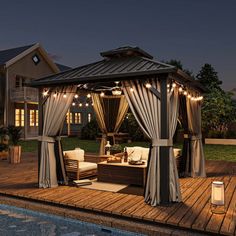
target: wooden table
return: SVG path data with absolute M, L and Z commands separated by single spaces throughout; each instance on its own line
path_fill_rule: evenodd
M 142 165 L 131 165 L 127 163 L 113 163 L 102 162 L 98 163 L 98 181 L 104 182 L 117 183 L 122 184 L 126 184 L 131 185 L 129 184 L 142 186 L 144 187 L 146 179 L 146 174 L 147 166 L 146 164 Z

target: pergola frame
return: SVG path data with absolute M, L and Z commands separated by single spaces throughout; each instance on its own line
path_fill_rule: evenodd
M 110 83 L 117 81 L 135 80 L 139 80 L 146 81 L 151 78 L 155 78 L 159 80 L 160 84 L 160 92 L 152 88 L 151 91 L 160 100 L 161 106 L 161 139 L 169 139 L 168 107 L 169 105 L 168 99 L 167 86 L 173 79 L 184 86 L 187 86 L 196 91 L 200 94 L 205 91 L 199 84 L 189 76 L 182 71 L 172 66 L 168 66 L 167 68 L 163 68 L 150 71 L 133 72 L 125 73 L 119 73 L 107 75 L 99 75 L 99 73 L 94 72 L 93 76 L 79 76 L 75 77 L 74 75 L 70 76 L 70 73 L 74 74 L 73 73 L 76 69 L 74 69 L 41 79 L 33 81 L 30 86 L 39 87 L 39 136 L 43 136 L 43 107 L 46 100 L 42 95 L 43 89 L 48 88 L 61 87 L 69 85 L 78 85 L 78 90 L 82 91 L 81 90 L 97 92 L 101 90 L 96 89 L 92 89 L 94 84 L 99 88 L 99 84 Z M 169 170 L 169 146 L 160 146 L 160 182 L 161 204 L 169 204 Z M 41 150 L 41 141 L 39 141 L 38 150 L 38 164 L 40 168 Z M 77 68 L 77 70 L 85 67 L 94 64 L 90 64 L 83 67 Z M 54 79 L 63 77 L 64 75 L 66 79 Z M 132 48 L 130 50 L 132 53 Z

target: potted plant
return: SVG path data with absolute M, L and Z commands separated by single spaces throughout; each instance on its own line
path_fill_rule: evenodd
M 8 158 L 9 144 L 9 140 L 8 129 L 6 127 L 2 126 L 0 128 L 0 158 L 4 160 Z
M 10 145 L 9 150 L 9 162 L 12 163 L 20 163 L 21 153 L 21 146 L 18 145 L 19 141 L 21 137 L 22 129 L 21 127 L 17 127 L 13 125 L 9 125 L 11 126 L 8 126 L 8 130 L 10 137 L 12 145 Z

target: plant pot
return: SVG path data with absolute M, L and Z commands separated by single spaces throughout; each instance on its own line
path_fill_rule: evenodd
M 21 146 L 10 146 L 9 149 L 9 162 L 13 164 L 20 163 L 21 155 Z

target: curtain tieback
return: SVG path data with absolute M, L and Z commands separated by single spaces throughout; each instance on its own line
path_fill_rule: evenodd
M 202 138 L 202 135 L 201 134 L 199 135 L 192 135 L 191 138 L 192 141 L 199 140 L 203 139 Z
M 38 139 L 38 141 L 44 142 L 53 143 L 55 142 L 55 138 L 54 137 L 46 136 L 39 136 Z
M 61 141 L 61 136 L 56 136 L 55 139 L 57 141 Z
M 173 140 L 171 139 L 153 139 L 152 141 L 152 145 L 153 147 L 160 146 L 173 146 Z

